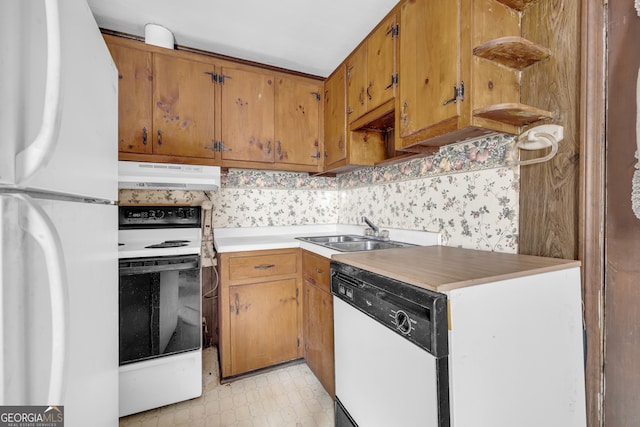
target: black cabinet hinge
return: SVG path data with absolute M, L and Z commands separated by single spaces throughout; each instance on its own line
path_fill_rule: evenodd
M 212 83 L 220 84 L 224 84 L 225 80 L 225 79 L 229 79 L 233 78 L 230 76 L 214 73 L 216 72 L 204 72 L 204 74 L 209 75 L 211 79 Z
M 399 77 L 398 78 L 398 73 L 394 73 L 391 77 L 391 81 L 389 85 L 385 87 L 385 90 L 390 88 L 395 87 L 398 85 Z
M 209 75 L 212 83 L 218 83 L 218 74 L 214 72 L 204 72 L 204 74 Z
M 321 94 L 318 92 L 311 92 L 311 94 L 315 96 L 317 102 L 320 102 L 321 100 Z
M 226 79 L 232 79 L 232 77 L 227 75 L 220 74 L 219 76 L 218 74 L 218 83 L 220 84 L 224 84 Z
M 450 103 L 457 103 L 459 99 L 460 101 L 464 101 L 464 93 L 465 89 L 464 86 L 464 82 L 462 81 L 460 85 L 461 86 L 454 85 L 453 88 L 453 97 L 443 102 L 443 105 L 446 105 Z
M 399 25 L 396 23 L 387 31 L 386 35 L 387 35 L 391 34 L 394 39 L 398 37 L 399 33 Z

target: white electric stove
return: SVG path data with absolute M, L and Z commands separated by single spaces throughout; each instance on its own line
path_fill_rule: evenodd
M 146 207 L 119 207 L 119 363 L 119 416 L 125 416 L 200 396 L 202 392 L 202 329 L 200 259 L 201 237 L 201 212 L 199 207 L 180 207 L 176 206 Z

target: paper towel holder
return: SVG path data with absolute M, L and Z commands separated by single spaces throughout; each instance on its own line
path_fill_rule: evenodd
M 174 36 L 172 32 L 166 28 L 160 25 L 156 24 L 149 23 L 145 25 L 145 43 L 148 44 L 165 48 L 170 49 L 174 49 Z
M 542 125 L 531 128 L 522 133 L 518 138 L 511 151 L 512 164 L 521 166 L 539 163 L 549 160 L 555 156 L 558 150 L 558 143 L 563 140 L 563 135 L 564 129 L 562 125 L 549 124 L 547 125 Z M 551 146 L 551 150 L 547 155 L 527 160 L 519 160 L 518 150 L 540 150 Z

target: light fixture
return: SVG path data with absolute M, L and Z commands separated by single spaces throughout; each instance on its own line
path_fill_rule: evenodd
M 174 49 L 174 36 L 172 32 L 166 28 L 160 25 L 149 23 L 145 25 L 145 43 L 169 49 Z

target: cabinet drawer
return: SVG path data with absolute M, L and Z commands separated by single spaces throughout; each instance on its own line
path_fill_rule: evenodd
M 229 276 L 230 280 L 238 280 L 292 274 L 296 274 L 297 270 L 297 252 L 289 252 L 290 253 L 243 256 L 233 257 L 229 259 Z
M 330 293 L 330 259 L 324 257 L 304 250 L 302 255 L 303 275 L 303 279 L 313 285 L 329 293 Z

